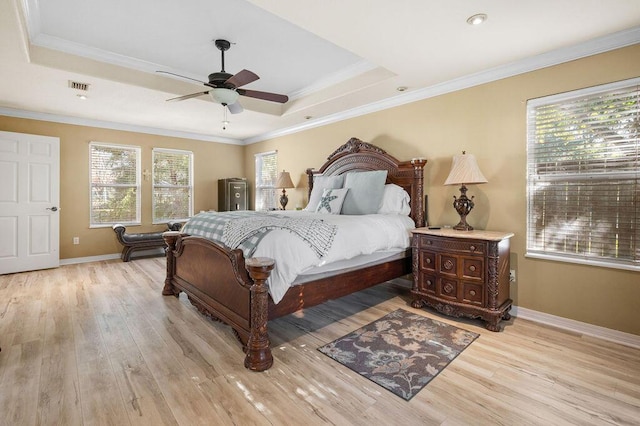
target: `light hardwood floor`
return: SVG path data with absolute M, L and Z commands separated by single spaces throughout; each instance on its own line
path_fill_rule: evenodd
M 500 334 L 485 330 L 480 322 L 450 319 L 424 309 L 419 311 L 408 306 L 409 281 L 398 280 L 270 322 L 270 329 L 275 361 L 274 368 L 262 373 L 249 372 L 242 367 L 243 353 L 229 327 L 202 317 L 185 298 L 161 297 L 165 266 L 163 257 L 128 262 L 113 261 L 64 266 L 57 269 L 0 276 L 0 425 L 54 424 L 59 425 L 103 424 L 182 425 L 281 425 L 351 424 L 358 425 L 480 425 L 640 424 L 640 350 L 544 327 L 524 320 L 512 319 Z M 482 334 L 464 352 L 408 403 L 318 352 L 317 348 L 398 308 L 413 311 Z

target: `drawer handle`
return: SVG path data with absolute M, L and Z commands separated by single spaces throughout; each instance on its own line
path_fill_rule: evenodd
M 431 287 L 433 284 L 431 280 L 427 280 L 426 283 L 428 287 Z
M 470 251 L 474 251 L 476 250 L 476 246 L 472 245 L 469 247 Z
M 476 269 L 477 268 L 473 265 L 472 265 L 469 267 L 470 271 L 474 272 Z
M 426 244 L 429 245 L 433 244 L 432 243 L 432 241 L 430 240 L 426 240 Z
M 448 294 L 450 294 L 453 290 L 453 286 L 449 283 L 447 283 L 443 288 L 444 292 Z
M 475 296 L 476 295 L 476 291 L 475 290 L 471 290 L 470 293 L 471 296 Z
M 431 259 L 429 258 L 427 258 L 426 261 L 427 264 L 430 264 L 431 263 Z

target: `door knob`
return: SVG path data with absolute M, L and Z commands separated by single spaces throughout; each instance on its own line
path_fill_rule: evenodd
M 59 209 L 55 206 L 53 207 L 47 208 L 45 209 L 55 212 Z

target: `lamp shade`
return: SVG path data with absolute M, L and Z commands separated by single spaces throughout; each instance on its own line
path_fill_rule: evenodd
M 463 151 L 462 155 L 457 155 L 453 157 L 452 168 L 444 184 L 446 185 L 463 184 L 472 184 L 487 183 L 487 180 L 478 167 L 475 157 L 471 154 L 467 154 Z
M 238 92 L 234 90 L 223 88 L 217 88 L 210 90 L 210 94 L 214 101 L 221 104 L 226 105 L 230 105 L 234 104 L 237 100 L 239 96 Z
M 283 171 L 279 174 L 276 185 L 276 188 L 293 188 L 295 187 L 291 179 L 289 172 Z

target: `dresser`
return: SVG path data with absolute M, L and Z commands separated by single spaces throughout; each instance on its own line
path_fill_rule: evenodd
M 218 180 L 218 211 L 225 211 L 248 210 L 248 198 L 247 183 L 245 178 L 227 178 Z
M 427 305 L 444 314 L 459 317 L 480 318 L 486 321 L 486 328 L 492 331 L 500 331 L 499 321 L 510 319 L 509 311 L 512 305 L 509 292 L 510 252 L 510 239 L 514 233 L 476 230 L 470 231 L 461 231 L 450 229 L 438 229 L 418 228 L 413 231 L 412 243 L 413 267 L 412 307 L 419 308 Z

